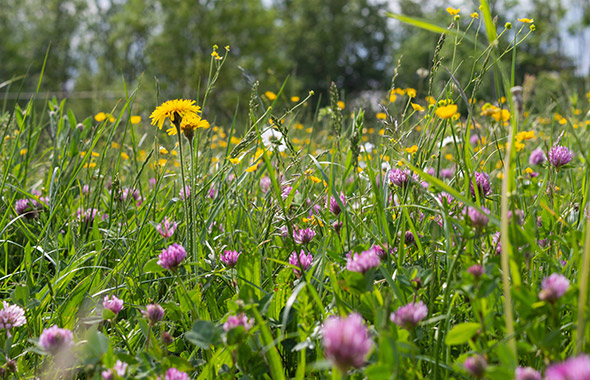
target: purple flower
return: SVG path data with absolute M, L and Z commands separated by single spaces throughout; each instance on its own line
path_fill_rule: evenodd
M 548 155 L 550 163 L 556 168 L 558 169 L 563 166 L 569 163 L 573 158 L 573 152 L 566 147 L 557 145 L 551 148 Z
M 339 234 L 341 229 L 343 225 L 343 222 L 341 221 L 335 221 L 332 225 L 332 226 L 337 234 Z
M 541 374 L 537 371 L 534 369 L 530 367 L 518 367 L 515 372 L 515 376 L 514 380 L 541 380 Z
M 16 305 L 11 305 L 4 301 L 3 302 L 3 308 L 0 312 L 0 329 L 5 329 L 9 338 L 11 336 L 10 329 L 14 327 L 20 327 L 26 323 L 26 318 L 25 313 L 23 309 Z
M 513 216 L 515 217 L 514 221 L 521 226 L 524 220 L 524 213 L 522 210 L 516 209 L 513 213 L 512 210 L 510 210 L 508 211 L 507 216 L 509 220 L 513 218 Z
M 156 178 L 151 177 L 148 181 L 149 188 L 152 189 L 156 186 L 157 180 L 156 182 Z
M 500 232 L 496 232 L 492 238 L 492 246 L 495 246 L 495 250 L 497 255 L 501 254 L 502 249 L 500 236 Z
M 387 245 L 385 245 L 386 248 L 385 248 L 378 244 L 374 244 L 371 248 L 380 259 L 383 260 L 386 258 L 387 251 Z
M 87 184 L 83 186 L 81 192 L 82 190 L 82 194 L 85 195 L 89 194 L 90 190 L 89 184 L 88 186 Z
M 77 219 L 84 224 L 90 226 L 92 225 L 97 215 L 101 215 L 100 214 L 97 209 L 93 208 L 89 208 L 86 210 L 81 209 L 83 208 L 78 208 L 77 211 Z
M 330 198 L 329 205 L 329 209 L 333 214 L 337 216 L 341 213 L 341 209 L 335 197 L 331 196 Z M 346 197 L 341 191 L 340 196 L 341 204 L 346 205 Z
M 475 182 L 477 186 L 478 192 L 480 198 L 488 195 L 491 193 L 491 189 L 489 181 L 489 175 L 484 172 L 478 172 L 474 172 Z M 475 192 L 473 184 L 473 181 L 470 180 L 470 190 L 473 197 L 476 197 Z
M 15 202 L 15 210 L 17 215 L 23 215 L 27 218 L 32 219 L 38 217 L 39 213 L 38 211 L 43 207 L 38 201 L 26 199 L 20 199 Z
M 163 268 L 175 271 L 187 255 L 186 251 L 182 245 L 175 243 L 163 250 L 159 257 L 157 264 L 162 266 Z
M 570 285 L 570 281 L 562 275 L 554 273 L 542 280 L 542 289 L 539 294 L 540 299 L 551 303 L 555 303 L 568 289 Z
M 362 366 L 365 362 L 366 356 L 374 343 L 370 339 L 368 330 L 363 324 L 362 318 L 358 313 L 354 313 L 345 318 L 333 316 L 328 318 L 324 323 L 322 328 L 323 344 L 326 356 L 341 372 L 345 373 L 351 366 L 357 368 Z
M 454 170 L 449 168 L 445 168 L 440 171 L 440 177 L 444 179 L 450 179 L 452 178 L 454 174 Z
M 270 178 L 267 176 L 262 176 L 259 183 L 261 191 L 264 193 L 268 192 L 269 189 L 272 183 Z
M 545 373 L 544 380 L 590 380 L 590 355 L 583 354 L 574 358 L 570 358 L 560 363 L 554 364 L 548 367 Z
M 220 256 L 220 261 L 227 267 L 232 268 L 237 264 L 238 258 L 241 254 L 242 253 L 235 250 L 225 250 Z
M 189 380 L 190 378 L 188 374 L 179 370 L 175 368 L 169 368 L 166 373 L 165 378 L 164 380 Z
M 475 279 L 479 279 L 483 274 L 484 273 L 483 268 L 481 265 L 476 264 L 471 266 L 467 269 L 467 272 L 471 274 Z
M 128 364 L 119 360 L 118 359 L 113 368 L 119 377 L 124 377 L 128 366 Z
M 441 192 L 437 197 L 441 204 L 444 205 L 450 206 L 453 202 L 454 201 L 454 197 L 449 194 L 445 192 Z
M 315 234 L 314 230 L 310 229 L 311 228 L 302 229 L 294 228 L 293 233 L 293 238 L 296 243 L 305 245 L 309 243 L 314 238 Z
M 122 190 L 120 194 L 120 201 L 124 202 L 131 198 L 132 197 L 135 201 L 139 201 L 141 198 L 140 192 L 136 189 L 132 189 L 127 187 L 123 189 Z
M 476 378 L 479 379 L 483 377 L 485 370 L 487 366 L 487 361 L 483 356 L 479 355 L 475 355 L 467 358 L 464 363 L 466 371 Z
M 414 244 L 415 242 L 415 238 L 412 232 L 408 230 L 404 234 L 404 241 L 406 245 Z
M 39 338 L 39 343 L 42 348 L 47 352 L 53 355 L 57 354 L 61 351 L 70 347 L 73 345 L 73 333 L 69 330 L 60 328 L 55 325 L 49 328 L 44 329 Z
M 530 154 L 529 159 L 529 164 L 532 165 L 539 165 L 543 164 L 546 160 L 546 158 L 545 154 L 542 149 L 536 149 Z
M 351 271 L 358 272 L 365 274 L 369 269 L 377 267 L 380 263 L 380 259 L 373 249 L 359 253 L 347 254 L 347 262 L 346 266 L 347 270 Z
M 217 188 L 214 186 L 213 186 L 209 189 L 208 196 L 212 200 L 216 198 L 217 194 Z
M 302 249 L 298 256 L 297 252 L 292 253 L 289 258 L 289 264 L 298 267 L 293 269 L 298 278 L 301 276 L 302 271 L 307 271 L 311 266 L 313 259 L 311 253 L 306 254 L 304 250 Z
M 417 303 L 410 303 L 399 308 L 394 312 L 390 316 L 391 321 L 399 326 L 408 330 L 414 329 L 420 321 L 421 321 L 427 316 L 428 312 L 427 306 L 421 301 Z
M 403 187 L 407 185 L 410 181 L 411 175 L 410 171 L 406 169 L 402 169 L 394 168 L 396 169 L 392 169 L 389 173 L 389 177 L 390 183 L 391 183 L 399 187 Z
M 253 320 L 249 318 L 243 313 L 240 313 L 236 315 L 230 315 L 225 323 L 224 322 L 223 328 L 226 332 L 234 328 L 241 326 L 247 331 L 253 326 Z
M 160 235 L 164 238 L 170 238 L 174 233 L 177 227 L 177 222 L 173 222 L 166 216 L 165 216 L 161 223 L 156 226 L 156 228 Z
M 158 322 L 163 318 L 164 314 L 164 309 L 158 304 L 151 304 L 147 305 L 146 310 L 142 311 L 143 316 L 148 319 L 150 325 L 153 325 Z
M 185 187 L 181 189 L 179 193 L 179 197 L 182 201 L 186 201 L 191 195 L 191 187 L 188 185 L 185 186 Z
M 101 375 L 104 380 L 113 380 L 113 374 L 111 370 L 105 370 L 101 372 Z
M 469 207 L 467 213 L 472 225 L 477 229 L 483 229 L 489 222 L 489 218 L 485 214 L 489 214 L 489 210 L 482 206 L 483 213 L 473 207 Z
M 477 145 L 479 141 L 479 136 L 476 134 L 472 135 L 471 134 L 470 140 L 470 144 L 473 145 Z
M 109 299 L 109 296 L 105 296 L 103 303 L 103 307 L 111 311 L 116 315 L 122 310 L 124 302 L 120 299 L 113 295 L 111 295 Z
M 283 200 L 285 200 L 291 195 L 291 191 L 294 189 L 291 187 L 292 186 L 286 185 L 282 187 L 282 189 L 281 196 Z M 298 193 L 298 192 L 296 189 L 294 195 L 297 195 Z

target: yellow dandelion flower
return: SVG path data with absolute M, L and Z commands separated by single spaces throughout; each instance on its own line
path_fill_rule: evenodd
M 405 151 L 410 154 L 416 153 L 418 149 L 417 145 L 413 145 L 413 146 L 405 148 Z
M 385 120 L 387 116 L 385 113 L 381 112 L 380 112 L 376 114 L 376 118 L 380 120 Z
M 424 107 L 420 105 L 415 103 L 411 103 L 412 108 L 416 111 L 421 112 L 422 112 L 426 109 Z
M 345 103 L 342 101 L 338 101 L 337 104 L 338 108 L 341 110 L 345 109 Z
M 130 121 L 131 124 L 133 125 L 137 124 L 141 122 L 141 116 L 137 115 L 133 115 L 135 116 L 131 116 Z
M 479 19 L 479 13 L 475 12 L 474 12 L 470 14 L 471 18 L 478 19 Z
M 449 105 L 438 107 L 435 112 L 438 117 L 442 119 L 448 119 L 452 117 L 456 114 L 458 109 L 457 105 L 453 104 L 449 104 Z
M 99 123 L 105 120 L 107 116 L 104 112 L 98 112 L 94 117 L 95 121 L 99 122 Z
M 277 98 L 277 96 L 274 92 L 268 91 L 267 90 L 264 94 L 268 100 L 273 101 Z
M 181 121 L 186 116 L 190 114 L 196 115 L 201 112 L 200 107 L 194 104 L 195 100 L 176 99 L 178 100 L 170 100 L 157 107 L 150 116 L 151 121 L 151 125 L 157 125 L 160 130 L 167 118 L 171 122 L 175 122 L 179 117 Z
M 530 24 L 534 22 L 534 19 L 528 18 L 519 18 L 518 21 L 524 23 Z
M 291 99 L 292 102 L 298 102 L 300 101 L 300 97 L 298 96 L 292 96 Z
M 451 7 L 447 7 L 446 10 L 451 16 L 455 16 L 455 15 L 459 14 L 460 10 L 459 8 L 455 9 Z

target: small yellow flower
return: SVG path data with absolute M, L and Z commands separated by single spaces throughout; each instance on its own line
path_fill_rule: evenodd
M 97 152 L 93 152 L 91 153 L 92 157 L 98 157 L 101 155 Z
M 241 158 L 237 157 L 235 158 L 229 158 L 229 160 L 233 165 L 234 163 L 234 165 L 239 163 L 241 160 Z
M 432 105 L 436 103 L 436 99 L 435 98 L 431 96 L 428 96 L 425 98 L 428 103 Z
M 451 7 L 447 7 L 446 10 L 451 16 L 455 16 L 455 15 L 459 14 L 460 10 L 459 8 L 455 9 Z
M 258 163 L 252 165 L 246 169 L 246 172 L 254 172 L 258 167 Z
M 111 147 L 114 149 L 119 149 L 121 147 L 119 143 L 115 142 L 112 142 Z
M 196 115 L 202 111 L 199 106 L 194 105 L 195 101 L 191 100 L 178 99 L 176 100 L 170 100 L 157 107 L 150 116 L 151 121 L 151 125 L 157 125 L 160 130 L 167 118 L 173 123 L 179 116 L 181 120 L 186 116 L 190 114 Z
M 128 154 L 127 154 L 124 152 L 121 153 L 121 158 L 126 159 L 124 160 L 129 160 L 129 158 Z
M 380 129 L 378 132 L 378 133 L 380 136 L 384 136 L 385 134 L 385 129 Z
M 438 117 L 442 119 L 448 119 L 452 117 L 456 114 L 458 109 L 457 105 L 453 104 L 449 104 L 449 105 L 438 107 L 435 112 Z
M 24 148 L 20 150 L 20 155 L 23 156 L 27 154 L 28 150 L 25 148 Z
M 291 99 L 292 102 L 299 102 L 300 98 L 299 96 L 292 96 Z
M 475 19 L 479 19 L 479 13 L 475 12 L 472 12 L 470 16 Z
M 416 111 L 421 112 L 422 112 L 426 109 L 424 107 L 420 105 L 415 103 L 411 103 L 412 108 Z
M 274 92 L 268 91 L 267 90 L 264 94 L 267 99 L 271 101 L 274 101 L 277 97 L 277 96 Z
M 415 98 L 416 96 L 416 90 L 413 88 L 407 88 L 406 91 L 406 95 L 411 98 Z
M 159 153 L 163 155 L 167 155 L 169 152 L 166 148 L 161 146 L 159 149 Z
M 340 110 L 344 110 L 345 108 L 345 103 L 343 101 L 339 101 L 338 100 L 337 105 Z
M 413 145 L 413 146 L 405 148 L 405 151 L 410 154 L 416 153 L 418 149 L 417 145 Z
M 136 116 L 131 116 L 130 121 L 130 123 L 134 125 L 140 123 L 141 121 L 141 116 L 135 115 Z
M 380 112 L 376 114 L 376 118 L 380 120 L 385 120 L 387 116 L 385 113 L 381 112 Z
M 526 173 L 529 174 L 533 173 L 533 170 L 529 167 L 528 166 L 525 170 Z
M 162 158 L 158 160 L 158 165 L 162 167 L 166 165 L 167 161 L 166 159 Z
M 113 123 L 113 121 L 114 123 L 116 119 L 112 116 L 109 117 L 109 122 Z
M 535 138 L 535 131 L 531 130 L 532 131 L 522 131 L 517 133 L 515 137 L 517 141 L 523 141 L 533 139 Z
M 94 117 L 95 121 L 99 122 L 99 123 L 105 120 L 107 116 L 106 115 L 104 112 L 98 112 Z
M 454 156 L 451 154 L 449 153 L 444 156 L 446 160 L 452 161 L 454 160 Z
M 390 103 L 394 103 L 397 99 L 397 95 L 393 92 L 392 91 L 389 97 L 389 101 Z
M 87 163 L 83 165 L 83 168 L 92 168 L 96 167 L 96 163 L 92 162 L 88 163 Z
M 499 172 L 496 177 L 499 179 L 503 179 L 504 177 L 503 173 L 501 172 Z
M 518 21 L 523 23 L 532 24 L 534 21 L 534 19 L 528 18 L 519 18 Z
M 309 177 L 311 181 L 315 182 L 313 183 L 319 183 L 323 181 L 319 178 L 312 175 L 309 176 Z

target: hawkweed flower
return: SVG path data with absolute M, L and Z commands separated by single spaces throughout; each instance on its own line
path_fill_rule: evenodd
M 172 124 L 179 125 L 183 118 L 189 115 L 198 115 L 201 111 L 200 107 L 195 105 L 195 100 L 190 100 L 179 99 L 175 100 L 170 100 L 165 102 L 156 108 L 150 116 L 151 121 L 151 125 L 157 125 L 160 130 L 167 118 Z
M 313 239 L 315 235 L 315 231 L 309 228 L 303 229 L 294 228 L 293 233 L 293 238 L 296 243 L 299 244 L 305 245 L 311 242 L 312 238 Z
M 543 164 L 546 160 L 546 158 L 545 154 L 542 149 L 536 149 L 530 154 L 529 159 L 529 164 L 532 165 L 539 165 Z
M 482 206 L 483 213 L 477 209 L 472 207 L 468 207 L 467 214 L 471 222 L 472 226 L 479 230 L 483 229 L 489 222 L 489 218 L 485 214 L 489 214 L 489 210 Z
M 530 367 L 517 367 L 515 371 L 515 375 L 514 380 L 541 380 L 541 375 L 539 372 L 534 369 Z
M 242 252 L 239 252 L 235 250 L 225 250 L 220 256 L 220 260 L 226 267 L 231 268 L 235 267 L 237 263 L 238 259 Z
M 166 239 L 172 237 L 177 227 L 177 222 L 173 222 L 166 216 L 165 216 L 161 223 L 156 226 L 156 228 L 158 232 L 162 237 Z
M 326 356 L 343 374 L 351 367 L 360 368 L 365 362 L 365 358 L 372 347 L 373 343 L 369 336 L 369 332 L 367 328 L 363 323 L 362 318 L 359 314 L 354 313 L 344 318 L 333 316 L 328 318 L 324 323 L 322 328 L 323 344 Z
M 389 181 L 396 186 L 400 187 L 404 187 L 409 183 L 411 176 L 411 174 L 409 170 L 405 169 L 401 169 L 395 168 L 390 171 L 388 177 L 389 175 Z
M 567 291 L 570 285 L 570 281 L 562 275 L 554 273 L 542 280 L 542 289 L 539 294 L 539 299 L 549 302 L 553 304 Z
M 301 250 L 300 253 L 294 252 L 290 255 L 289 260 L 289 264 L 298 267 L 293 269 L 295 273 L 298 278 L 302 275 L 302 271 L 307 271 L 311 267 L 313 259 L 311 253 L 306 254 L 304 250 Z
M 146 310 L 143 310 L 142 313 L 145 318 L 148 319 L 150 325 L 154 325 L 162 319 L 164 315 L 164 309 L 158 304 L 151 304 L 147 305 Z
M 104 300 L 103 301 L 103 307 L 108 310 L 112 312 L 116 315 L 122 310 L 124 302 L 120 299 L 113 295 L 109 296 L 105 296 Z
M 467 358 L 464 363 L 464 367 L 469 374 L 478 379 L 482 378 L 485 372 L 487 365 L 487 361 L 483 356 L 479 355 L 475 355 Z
M 63 350 L 67 349 L 73 345 L 73 333 L 69 330 L 60 328 L 55 325 L 54 326 L 44 329 L 39 338 L 39 344 L 43 350 L 52 355 L 56 355 Z
M 557 169 L 569 163 L 573 158 L 573 152 L 566 147 L 557 145 L 551 148 L 549 152 L 549 162 Z
M 489 181 L 489 175 L 484 172 L 478 172 L 474 172 L 475 182 L 477 186 L 479 197 L 485 197 L 491 193 L 491 187 Z M 470 190 L 473 197 L 476 196 L 473 184 L 473 181 L 470 180 Z
M 223 326 L 224 331 L 228 332 L 230 330 L 237 327 L 242 326 L 247 332 L 253 325 L 253 320 L 249 318 L 243 313 L 240 313 L 236 315 L 230 315 L 226 321 Z
M 186 185 L 183 189 L 182 187 L 179 193 L 179 198 L 183 201 L 185 201 L 189 199 L 191 195 L 191 187 L 188 185 Z
M 590 380 L 590 355 L 583 354 L 576 357 L 568 359 L 560 363 L 553 364 L 546 369 L 544 380 Z
M 380 259 L 373 249 L 359 253 L 355 253 L 351 255 L 349 252 L 347 255 L 347 261 L 346 266 L 347 270 L 355 272 L 359 272 L 364 274 L 371 269 L 379 266 L 380 262 Z
M 187 254 L 185 249 L 182 245 L 175 243 L 163 250 L 159 257 L 157 264 L 162 266 L 163 268 L 168 269 L 172 271 L 176 271 L 178 267 L 185 258 Z
M 338 216 L 341 212 L 342 211 L 339 204 L 338 203 L 336 198 L 332 196 L 333 197 L 330 197 L 329 205 L 329 209 L 334 215 Z M 346 205 L 346 197 L 341 191 L 340 196 L 340 200 L 343 205 Z
M 414 329 L 418 324 L 421 321 L 427 316 L 428 312 L 427 306 L 421 301 L 415 303 L 410 303 L 399 308 L 391 314 L 390 318 L 392 322 L 401 327 L 405 329 L 410 330 Z
M 166 372 L 164 380 L 189 380 L 190 378 L 188 374 L 177 369 L 173 367 L 174 368 L 169 368 Z
M 10 329 L 16 327 L 20 327 L 26 323 L 26 318 L 24 310 L 20 307 L 16 305 L 11 305 L 5 301 L 3 301 L 3 307 L 0 311 L 0 329 L 6 330 L 9 338 L 11 336 Z

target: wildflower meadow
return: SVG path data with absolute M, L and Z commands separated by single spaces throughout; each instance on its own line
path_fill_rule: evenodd
M 74 114 L 66 99 L 39 100 L 36 93 L 0 113 L 1 169 L 0 372 L 1 379 L 391 379 L 590 380 L 589 276 L 590 257 L 590 93 L 565 89 L 542 105 L 531 101 L 531 83 L 516 75 L 515 64 L 521 45 L 535 34 L 534 14 L 499 25 L 485 0 L 471 10 L 446 8 L 446 26 L 391 12 L 382 16 L 438 36 L 431 64 L 414 88 L 397 86 L 402 59 L 374 109 L 357 104 L 333 82 L 323 99 L 312 87 L 295 93 L 289 89 L 289 77 L 277 88 L 254 80 L 246 107 L 230 108 L 228 121 L 215 113 L 215 93 L 223 90 L 218 81 L 232 66 L 232 46 L 211 46 L 209 75 L 186 93 L 164 98 L 155 85 L 151 100 L 137 99 L 137 88 L 125 87 L 125 95 L 108 109 L 96 109 L 90 114 Z M 455 50 L 469 48 L 471 61 L 455 59 Z M 484 81 L 490 81 L 495 91 L 482 91 Z

